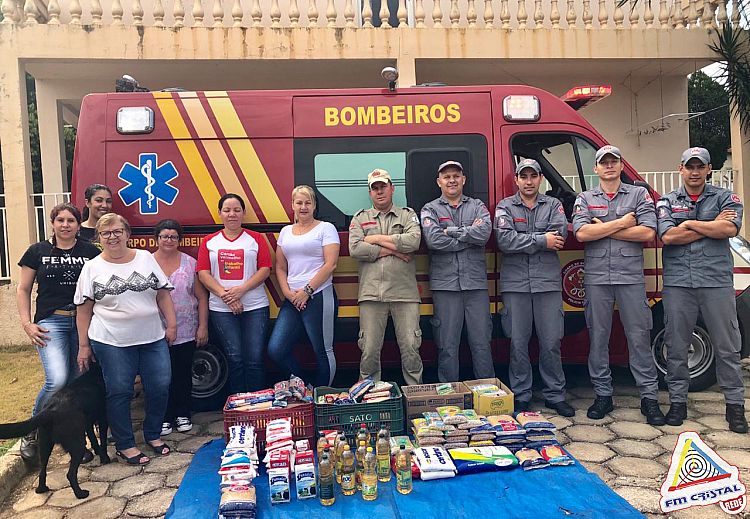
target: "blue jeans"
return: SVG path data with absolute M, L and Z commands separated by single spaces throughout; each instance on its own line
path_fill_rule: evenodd
M 314 386 L 330 386 L 335 375 L 336 367 L 333 345 L 335 323 L 338 310 L 338 300 L 332 285 L 314 295 L 313 300 L 308 300 L 306 308 L 300 312 L 288 299 L 284 301 L 274 325 L 269 342 L 269 355 L 279 367 L 291 374 L 302 376 L 302 372 L 298 362 L 293 353 L 294 346 L 306 333 L 316 356 L 318 368 L 312 380 Z
M 215 330 L 217 338 L 227 355 L 229 371 L 228 385 L 231 393 L 266 389 L 265 378 L 264 358 L 265 344 L 269 323 L 269 307 L 263 307 L 236 315 L 231 312 L 210 311 L 210 318 Z
M 170 357 L 167 342 L 163 339 L 152 343 L 125 347 L 114 346 L 91 340 L 91 345 L 96 358 L 101 366 L 105 382 L 108 422 L 119 451 L 135 447 L 130 408 L 135 376 L 140 373 L 145 395 L 145 415 L 143 423 L 143 434 L 145 441 L 150 442 L 160 438 L 161 428 L 167 406 L 171 376 Z
M 32 412 L 32 417 L 43 409 L 53 395 L 64 387 L 69 380 L 78 376 L 77 358 L 78 352 L 78 339 L 75 316 L 52 315 L 36 323 L 49 331 L 45 334 L 50 337 L 44 347 L 37 347 L 45 376 L 45 382 L 36 399 Z

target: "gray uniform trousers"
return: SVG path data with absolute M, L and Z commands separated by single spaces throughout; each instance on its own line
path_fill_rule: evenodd
M 616 300 L 626 337 L 629 353 L 629 365 L 642 398 L 658 399 L 658 382 L 656 366 L 651 353 L 650 342 L 650 331 L 652 327 L 652 315 L 646 299 L 645 287 L 644 283 L 630 284 L 586 285 L 585 315 L 590 339 L 590 349 L 588 359 L 589 374 L 597 396 L 611 396 L 613 392 L 611 372 L 609 362 L 609 348 L 614 304 Z
M 700 312 L 714 347 L 716 374 L 720 386 L 725 397 L 726 403 L 744 405 L 744 386 L 742 377 L 740 360 L 741 338 L 738 326 L 734 287 L 693 288 L 665 286 L 662 291 L 665 314 L 665 342 L 668 348 L 667 367 L 667 381 L 671 402 L 686 402 L 690 377 L 688 363 L 688 352 L 693 330 Z
M 556 403 L 565 400 L 565 378 L 561 363 L 560 342 L 564 332 L 564 318 L 561 291 L 550 291 L 534 293 L 503 292 L 504 309 L 502 313 L 502 324 L 506 334 L 511 336 L 509 375 L 511 388 L 517 400 L 528 402 L 532 396 L 532 368 L 529 356 L 528 346 L 532 333 L 532 323 L 536 330 L 539 346 L 539 369 L 544 384 L 543 393 L 545 400 Z
M 490 317 L 488 290 L 465 290 L 459 291 L 433 290 L 432 295 L 434 305 L 433 326 L 434 336 L 438 351 L 438 378 L 440 382 L 454 382 L 459 380 L 459 351 L 462 327 L 466 319 L 467 336 L 472 358 L 474 377 L 479 378 L 495 378 L 491 347 L 491 337 L 492 325 Z

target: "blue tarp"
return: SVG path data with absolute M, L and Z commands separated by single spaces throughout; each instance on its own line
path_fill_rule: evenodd
M 257 492 L 258 518 L 329 519 L 485 519 L 491 517 L 514 518 L 627 518 L 644 517 L 640 513 L 614 492 L 595 475 L 577 463 L 566 467 L 553 467 L 525 472 L 519 468 L 508 471 L 459 476 L 448 479 L 422 482 L 415 479 L 412 494 L 402 495 L 395 490 L 395 479 L 379 485 L 377 501 L 365 503 L 360 495 L 342 496 L 338 487 L 335 504 L 325 508 L 315 499 L 296 501 L 292 484 L 292 502 L 271 506 L 267 479 L 264 470 L 254 481 Z M 213 519 L 218 517 L 220 479 L 217 473 L 224 444 L 223 438 L 205 444 L 195 455 L 166 515 L 167 519 Z

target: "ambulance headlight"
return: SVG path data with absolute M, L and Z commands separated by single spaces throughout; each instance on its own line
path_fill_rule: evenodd
M 540 117 L 540 105 L 539 100 L 536 96 L 530 95 L 511 95 L 505 97 L 503 101 L 503 115 L 506 121 L 538 121 Z
M 152 109 L 148 107 L 121 107 L 117 113 L 117 131 L 121 134 L 140 134 L 151 133 L 154 128 L 154 113 Z

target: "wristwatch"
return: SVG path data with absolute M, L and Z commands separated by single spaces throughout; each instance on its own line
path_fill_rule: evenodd
M 313 298 L 314 290 L 309 284 L 306 284 L 303 289 L 305 292 L 309 297 L 311 299 Z

